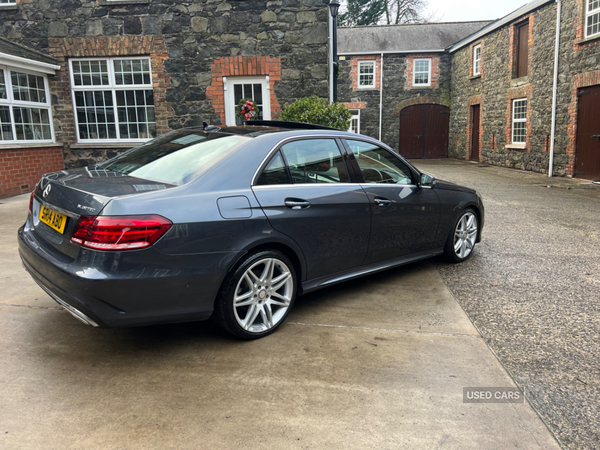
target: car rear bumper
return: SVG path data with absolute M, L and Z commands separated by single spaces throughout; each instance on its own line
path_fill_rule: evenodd
M 238 255 L 232 252 L 225 252 L 190 255 L 166 255 L 155 249 L 126 252 L 101 252 L 84 249 L 74 261 L 62 260 L 36 238 L 34 231 L 27 224 L 18 231 L 19 251 L 24 267 L 36 282 L 56 301 L 78 319 L 89 325 L 104 327 L 119 327 L 204 320 L 210 317 L 218 290 L 232 260 Z

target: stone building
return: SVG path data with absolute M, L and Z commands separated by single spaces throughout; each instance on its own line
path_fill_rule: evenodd
M 537 172 L 549 172 L 551 150 L 553 153 L 553 174 L 600 179 L 600 65 L 600 4 L 591 0 L 562 0 L 559 22 L 559 38 L 557 74 L 555 134 L 552 130 L 554 71 L 558 3 L 538 0 L 530 3 L 450 47 L 449 51 L 452 56 L 452 100 L 450 156 Z M 480 69 L 475 71 L 474 54 Z
M 449 156 L 536 172 L 549 172 L 551 158 L 553 174 L 600 179 L 600 3 L 596 0 L 562 0 L 559 21 L 559 40 L 556 79 L 556 109 L 553 108 L 555 45 L 558 3 L 546 0 L 534 0 L 501 19 L 491 22 L 409 25 L 340 29 L 338 51 L 341 56 L 339 99 L 355 111 L 353 123 L 354 129 L 382 140 L 409 158 Z M 439 118 L 444 115 L 449 119 L 449 135 L 446 122 Z M 553 110 L 556 118 L 553 134 Z
M 7 38 L 0 41 L 0 197 L 31 191 L 41 173 L 56 169 L 56 155 L 62 152 L 65 167 L 85 166 L 104 160 L 155 136 L 173 129 L 203 123 L 236 125 L 235 106 L 241 98 L 252 97 L 259 105 L 263 119 L 277 118 L 282 106 L 298 98 L 314 94 L 326 98 L 328 93 L 328 5 L 317 0 L 0 0 L 0 36 Z M 24 162 L 40 161 L 39 167 Z
M 476 32 L 490 22 L 465 22 L 461 23 L 438 23 L 342 28 L 338 30 L 338 51 L 339 59 L 338 100 L 346 104 L 353 114 L 352 131 L 378 138 L 408 158 L 448 157 L 448 135 L 451 100 L 451 54 L 445 50 L 452 44 Z

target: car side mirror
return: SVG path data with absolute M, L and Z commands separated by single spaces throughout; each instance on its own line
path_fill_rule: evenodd
M 431 175 L 424 173 L 422 173 L 420 179 L 419 187 L 424 188 L 433 188 L 435 185 L 435 179 L 436 178 Z

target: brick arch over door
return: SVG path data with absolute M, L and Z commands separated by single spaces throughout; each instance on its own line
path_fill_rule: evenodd
M 442 158 L 446 158 L 448 154 L 449 124 L 450 111 L 447 106 L 436 104 L 416 104 L 403 108 L 400 112 L 399 129 L 399 153 L 408 158 L 423 158 L 427 159 Z
M 447 106 L 439 97 L 423 96 L 415 97 L 400 102 L 395 106 L 394 110 L 394 114 L 398 114 L 405 108 L 409 106 L 420 104 L 433 104 Z

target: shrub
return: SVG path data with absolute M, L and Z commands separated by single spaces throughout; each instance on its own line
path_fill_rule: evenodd
M 338 103 L 329 104 L 325 99 L 314 96 L 297 99 L 297 100 L 291 104 L 283 108 L 279 120 L 307 123 L 321 125 L 347 131 L 350 125 L 351 114 L 345 105 Z

